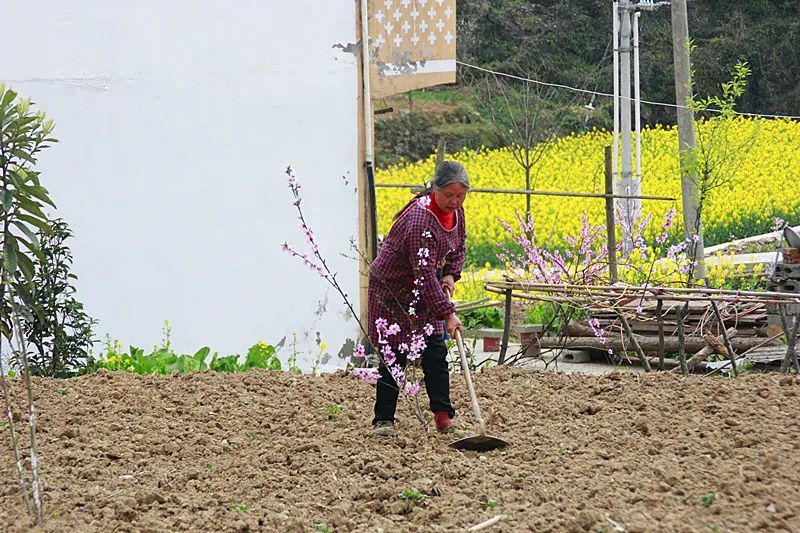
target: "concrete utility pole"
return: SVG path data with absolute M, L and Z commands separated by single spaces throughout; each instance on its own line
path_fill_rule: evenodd
M 694 125 L 694 116 L 692 110 L 684 107 L 677 107 L 677 116 L 679 139 L 679 148 L 682 156 L 680 161 L 683 219 L 686 239 L 696 235 L 699 240 L 693 245 L 689 246 L 690 258 L 697 263 L 694 273 L 696 279 L 704 279 L 706 275 L 704 259 L 704 245 L 701 220 L 699 216 L 699 192 L 696 172 L 686 156 L 696 151 L 696 139 Z M 692 94 L 690 79 L 690 60 L 687 4 L 687 0 L 672 0 L 671 7 L 673 42 L 674 71 L 676 102 L 679 106 L 687 106 L 691 100 Z
M 619 46 L 620 60 L 620 125 L 621 147 L 621 170 L 618 187 L 618 193 L 626 195 L 640 195 L 640 186 L 634 179 L 632 168 L 632 149 L 631 134 L 632 130 L 631 97 L 631 20 L 632 6 L 630 0 L 619 0 L 620 40 Z M 626 220 L 628 227 L 632 227 L 641 212 L 641 200 L 627 199 L 622 202 L 623 208 L 622 216 Z M 623 239 L 623 249 L 628 252 L 632 251 L 633 243 L 630 236 L 626 235 Z

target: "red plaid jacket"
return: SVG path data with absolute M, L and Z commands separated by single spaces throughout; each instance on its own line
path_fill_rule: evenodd
M 455 227 L 450 230 L 445 230 L 434 214 L 418 200 L 412 203 L 398 218 L 381 245 L 378 256 L 372 265 L 369 278 L 368 321 L 370 338 L 377 349 L 378 337 L 375 321 L 380 318 L 386 319 L 389 325 L 396 323 L 401 327 L 401 333 L 388 338 L 393 349 L 408 341 L 411 332 L 421 333 L 424 325 L 431 324 L 434 328 L 434 334 L 443 334 L 442 318 L 455 311 L 455 307 L 443 290 L 437 276 L 437 268 L 442 268 L 444 275 L 451 275 L 458 281 L 464 262 L 466 233 L 463 207 L 457 210 Z

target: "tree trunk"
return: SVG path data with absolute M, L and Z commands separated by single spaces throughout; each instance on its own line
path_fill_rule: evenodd
M 526 194 L 526 221 L 529 220 L 531 212 L 531 199 L 530 194 Z M 531 171 L 530 167 L 525 167 L 526 186 L 526 190 L 531 190 L 531 182 L 530 171 Z

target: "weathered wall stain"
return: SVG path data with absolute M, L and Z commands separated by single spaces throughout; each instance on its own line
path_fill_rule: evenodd
M 354 43 L 349 43 L 345 44 L 339 43 L 332 44 L 332 48 L 336 49 L 336 48 L 340 49 L 344 53 L 349 53 L 354 55 L 354 56 L 358 54 L 360 49 L 360 41 Z
M 337 357 L 342 360 L 346 360 L 350 359 L 353 355 L 355 350 L 356 345 L 354 340 L 349 338 L 345 340 L 342 346 L 337 353 Z

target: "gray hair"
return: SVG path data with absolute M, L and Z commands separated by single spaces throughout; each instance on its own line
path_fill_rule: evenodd
M 468 189 L 470 189 L 469 179 L 465 167 L 459 163 L 454 161 L 444 161 L 437 166 L 435 173 L 434 178 L 427 188 L 429 192 L 436 191 L 454 183 L 459 183 Z
M 433 180 L 427 183 L 424 189 L 419 192 L 401 209 L 397 212 L 393 218 L 395 220 L 417 199 L 454 183 L 459 183 L 469 190 L 471 188 L 466 170 L 462 164 L 452 161 L 444 161 L 437 166 Z

